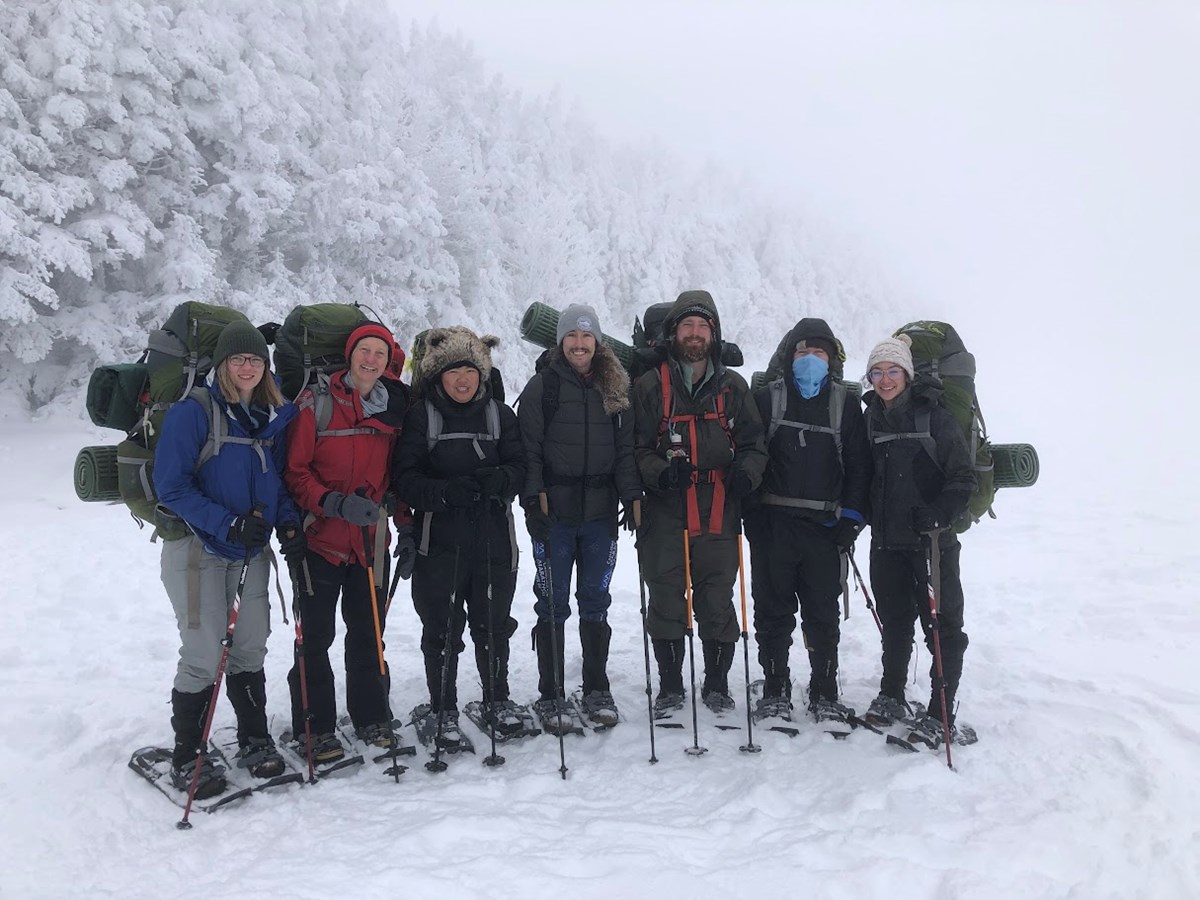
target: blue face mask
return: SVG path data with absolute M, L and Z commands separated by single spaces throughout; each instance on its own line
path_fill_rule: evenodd
M 828 375 L 828 362 L 813 353 L 795 358 L 792 363 L 792 371 L 794 383 L 803 398 L 810 399 L 818 393 L 826 382 Z

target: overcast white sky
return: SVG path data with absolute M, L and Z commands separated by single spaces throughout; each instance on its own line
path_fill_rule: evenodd
M 1055 342 L 1072 344 L 1060 354 L 1065 376 L 1123 334 L 1149 336 L 1163 366 L 1182 355 L 1194 332 L 1200 277 L 1200 3 L 1066 3 L 1009 1 L 989 3 L 609 2 L 602 4 L 466 0 L 394 0 L 401 14 L 464 33 L 493 72 L 528 94 L 557 88 L 615 141 L 654 139 L 691 160 L 710 158 L 752 171 L 774 195 L 815 211 L 857 237 L 865 255 L 878 260 L 896 284 L 922 303 L 913 316 L 952 318 L 981 351 L 1034 353 L 1027 339 L 1047 329 Z

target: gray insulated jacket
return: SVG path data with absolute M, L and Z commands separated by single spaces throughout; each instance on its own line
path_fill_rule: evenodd
M 523 503 L 530 503 L 543 491 L 547 492 L 550 514 L 556 519 L 574 524 L 616 516 L 618 499 L 627 504 L 643 494 L 633 455 L 633 416 L 630 404 L 628 375 L 608 346 L 598 344 L 590 378 L 584 379 L 565 361 L 559 348 L 551 349 L 546 367 L 532 377 L 520 396 L 518 418 L 526 456 L 526 481 L 521 495 Z

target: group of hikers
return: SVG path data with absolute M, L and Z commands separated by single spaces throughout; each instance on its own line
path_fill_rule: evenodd
M 702 702 L 718 714 L 735 708 L 728 678 L 741 630 L 732 597 L 740 568 L 743 523 L 750 550 L 754 630 L 764 682 L 755 717 L 788 716 L 793 708 L 790 651 L 798 617 L 811 671 L 804 706 L 817 721 L 846 716 L 837 687 L 840 608 L 848 554 L 863 526 L 871 526 L 870 570 L 883 637 L 882 680 L 867 714 L 884 723 L 914 715 L 904 692 L 916 621 L 940 641 L 942 669 L 923 717 L 931 734 L 951 726 L 965 647 L 958 541 L 950 526 L 966 507 L 976 477 L 963 433 L 939 402 L 937 381 L 916 376 L 907 337 L 886 337 L 869 354 L 862 405 L 842 380 L 842 345 L 822 318 L 799 320 L 782 342 L 781 374 L 753 393 L 743 377 L 722 363 L 722 320 L 708 291 L 683 292 L 664 318 L 662 359 L 633 380 L 607 345 L 595 309 L 574 304 L 560 312 L 556 338 L 513 409 L 504 403 L 491 358 L 498 339 L 458 326 L 428 331 L 410 387 L 392 376 L 405 356 L 387 327 L 372 322 L 356 328 L 345 343 L 346 368 L 319 378 L 290 403 L 279 392 L 264 335 L 246 321 L 228 324 L 218 338 L 205 401 L 193 396 L 169 408 L 155 455 L 154 481 L 161 503 L 186 522 L 191 535 L 162 546 L 162 579 L 175 611 L 182 646 L 172 693 L 172 783 L 203 798 L 224 790 L 223 774 L 200 750 L 231 614 L 237 619 L 227 651 L 226 691 L 237 717 L 238 764 L 262 779 L 282 774 L 285 764 L 268 729 L 264 664 L 269 629 L 268 573 L 272 531 L 298 587 L 295 611 L 303 630 L 302 647 L 289 674 L 292 736 L 321 764 L 343 757 L 330 657 L 339 597 L 344 625 L 346 711 L 360 740 L 390 748 L 395 739 L 383 640 L 387 611 L 380 599 L 388 560 L 410 582 L 432 714 L 445 741 L 458 734 L 457 662 L 469 629 L 488 724 L 501 734 L 521 728 L 524 709 L 511 699 L 508 674 L 519 551 L 512 501 L 520 502 L 535 564 L 532 640 L 540 676 L 534 710 L 546 732 L 566 728 L 564 669 L 572 576 L 582 657 L 581 711 L 596 726 L 616 725 L 619 716 L 608 679 L 610 589 L 622 526 L 635 533 L 639 572 L 649 593 L 644 622 L 659 672 L 654 714 L 666 716 L 684 705 L 685 640 L 695 619 L 703 656 Z M 935 636 L 927 612 L 929 542 L 940 555 L 940 607 Z

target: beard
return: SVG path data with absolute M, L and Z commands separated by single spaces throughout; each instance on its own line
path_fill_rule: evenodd
M 711 342 L 703 338 L 691 338 L 677 345 L 677 354 L 681 361 L 689 363 L 696 363 L 705 359 L 709 354 Z

